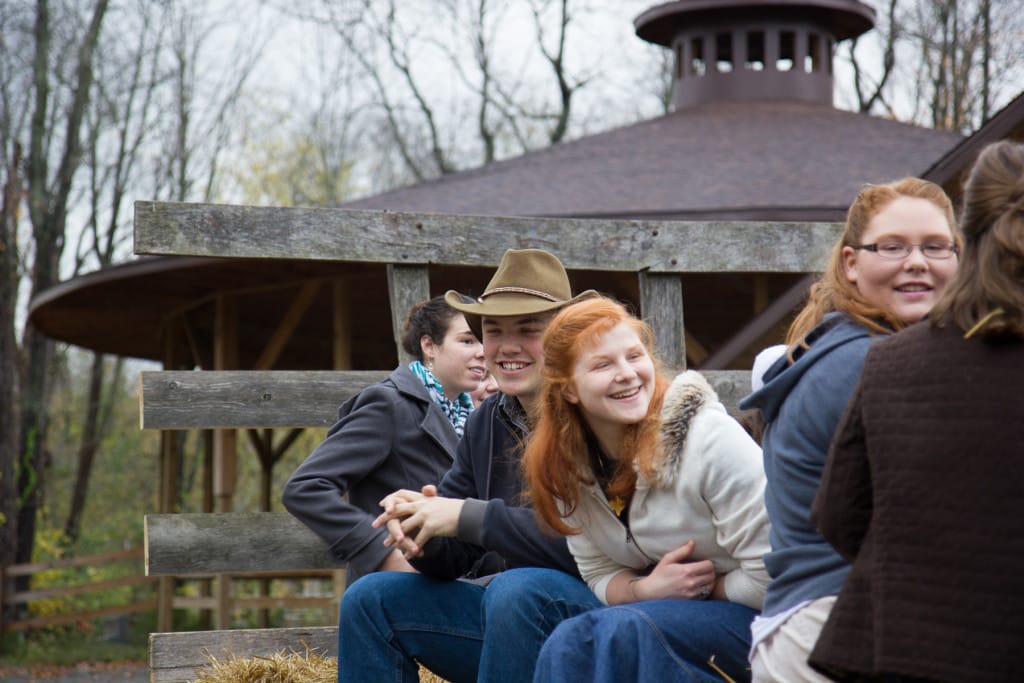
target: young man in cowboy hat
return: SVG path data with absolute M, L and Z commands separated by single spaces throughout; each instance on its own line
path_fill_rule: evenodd
M 397 491 L 381 501 L 384 512 L 375 524 L 389 527 L 389 543 L 400 549 L 421 574 L 384 572 L 365 576 L 348 588 L 342 600 L 339 628 L 339 681 L 418 680 L 418 662 L 452 683 L 467 681 L 531 681 L 536 657 L 548 633 L 564 619 L 600 604 L 581 579 L 564 540 L 538 528 L 533 511 L 522 502 L 519 469 L 521 446 L 529 434 L 528 411 L 541 392 L 543 361 L 541 341 L 545 327 L 558 309 L 595 294 L 590 290 L 573 298 L 564 266 L 552 255 L 539 249 L 508 250 L 482 296 L 468 304 L 453 290 L 446 294 L 447 303 L 464 313 L 471 327 L 482 338 L 486 362 L 501 391 L 484 402 L 470 417 L 452 467 L 438 487 L 427 486 L 421 492 Z

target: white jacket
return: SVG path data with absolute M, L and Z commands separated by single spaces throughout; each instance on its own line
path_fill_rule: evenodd
M 607 604 L 606 589 L 613 576 L 627 569 L 643 571 L 668 553 L 692 538 L 696 543 L 691 560 L 712 560 L 717 574 L 725 574 L 724 590 L 730 600 L 760 610 L 769 578 L 762 557 L 769 549 L 769 523 L 764 505 L 765 478 L 761 450 L 737 421 L 729 416 L 705 378 L 693 370 L 678 375 L 667 392 L 662 412 L 661 442 L 664 453 L 656 482 L 646 480 L 641 473 L 628 511 L 629 529 L 615 516 L 597 484 L 584 491 L 576 511 L 566 521 L 583 531 L 568 538 L 568 544 L 584 580 L 603 603 Z

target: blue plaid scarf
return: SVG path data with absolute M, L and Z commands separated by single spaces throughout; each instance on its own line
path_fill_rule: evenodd
M 467 419 L 474 407 L 468 391 L 460 393 L 455 401 L 449 400 L 445 394 L 442 385 L 433 373 L 418 360 L 410 363 L 409 368 L 412 373 L 421 380 L 434 402 L 440 407 L 460 438 L 462 437 Z

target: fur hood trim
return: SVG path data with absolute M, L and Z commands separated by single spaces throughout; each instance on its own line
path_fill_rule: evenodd
M 661 460 L 658 469 L 659 484 L 667 485 L 672 483 L 675 473 L 679 471 L 691 423 L 696 414 L 709 402 L 718 402 L 718 396 L 704 376 L 692 369 L 678 375 L 673 381 L 665 395 L 662 410 L 658 444 Z

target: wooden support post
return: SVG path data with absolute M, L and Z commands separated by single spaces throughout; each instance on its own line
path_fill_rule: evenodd
M 642 318 L 653 328 L 655 339 L 655 350 L 666 365 L 671 369 L 680 371 L 686 369 L 686 357 L 681 284 L 678 274 L 653 274 L 642 270 L 638 274 Z
M 213 478 L 214 462 L 213 458 L 214 444 L 214 430 L 208 429 L 198 430 L 199 438 L 201 443 L 200 454 L 202 466 L 201 473 L 202 497 L 202 511 L 206 513 L 212 513 L 214 509 Z M 213 624 L 211 610 L 202 608 L 199 612 L 199 628 L 207 630 L 211 629 Z M 213 597 L 213 579 L 207 578 L 199 581 L 199 594 L 203 597 Z
M 214 434 L 214 491 L 216 512 L 230 512 L 233 505 L 232 501 L 237 475 L 237 432 L 232 429 L 217 429 Z M 216 298 L 214 352 L 214 370 L 230 370 L 237 369 L 238 330 L 238 319 L 237 310 L 230 296 L 219 292 Z
M 333 368 L 337 370 L 346 370 L 352 368 L 352 345 L 351 341 L 352 333 L 350 306 L 347 283 L 340 279 L 333 282 L 332 345 Z
M 310 307 L 314 302 L 321 285 L 321 281 L 312 281 L 302 285 L 291 304 L 255 363 L 253 370 L 267 370 L 273 368 L 282 351 L 294 334 L 297 327 Z
M 214 468 L 213 477 L 215 508 L 217 512 L 230 512 L 233 507 L 233 497 L 237 476 L 237 431 L 233 429 L 216 429 L 214 433 Z M 238 314 L 232 298 L 228 294 L 218 293 L 216 297 L 214 347 L 214 370 L 237 369 L 238 355 Z M 231 628 L 231 580 L 229 575 L 221 574 L 214 579 L 214 594 L 215 600 L 214 623 L 218 629 Z
M 752 275 L 753 295 L 753 315 L 760 314 L 769 303 L 767 283 L 767 279 L 765 275 L 761 273 L 756 273 Z
M 218 629 L 228 629 L 232 627 L 231 618 L 231 576 L 228 574 L 218 574 L 214 580 L 214 595 L 215 599 L 214 616 L 215 627 Z
M 401 341 L 404 323 L 412 306 L 430 297 L 428 268 L 424 265 L 411 265 L 387 264 L 387 277 L 391 310 L 393 335 L 396 343 L 399 364 L 407 364 L 412 360 L 402 348 Z
M 178 489 L 178 475 L 180 455 L 179 451 L 180 437 L 178 431 L 164 430 L 160 432 L 159 512 L 164 513 L 177 513 Z M 173 629 L 173 604 L 175 585 L 175 577 L 163 576 L 158 580 L 157 591 L 157 630 L 162 631 L 169 631 Z M 163 365 L 165 370 L 176 370 L 178 363 L 174 333 L 174 326 L 169 326 L 165 331 L 163 341 Z

